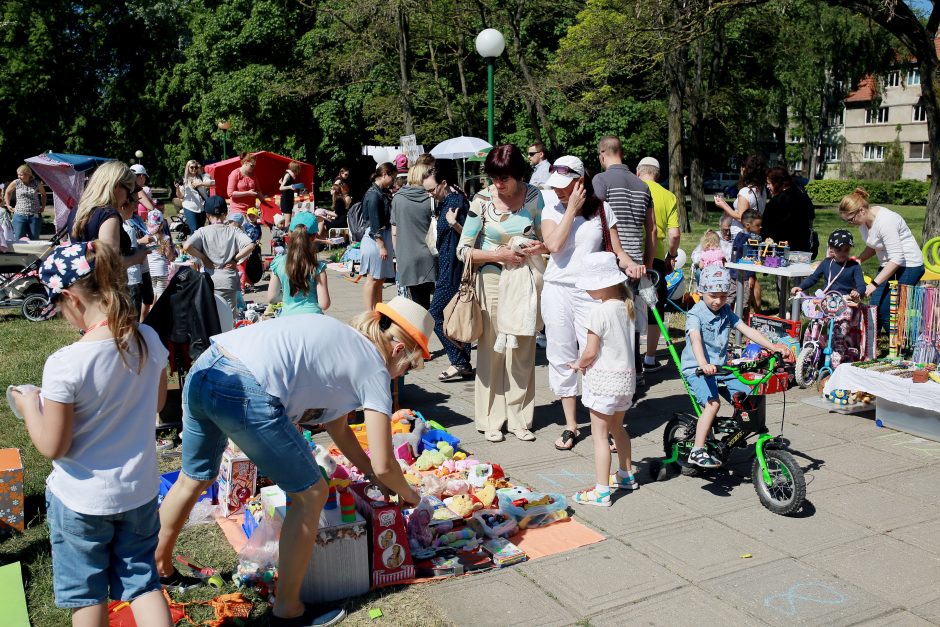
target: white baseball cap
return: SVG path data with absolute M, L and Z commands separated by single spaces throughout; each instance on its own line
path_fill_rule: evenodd
M 568 186 L 572 180 L 582 177 L 585 172 L 584 166 L 581 160 L 574 156 L 567 155 L 559 158 L 551 165 L 549 170 L 551 173 L 544 186 L 552 188 L 564 188 Z
M 141 175 L 148 176 L 147 172 L 144 166 L 140 164 L 131 165 L 129 169 L 136 175 Z
M 575 284 L 578 289 L 587 290 L 594 290 L 601 289 L 626 282 L 629 278 L 618 268 L 616 256 L 610 252 L 602 251 L 586 254 L 581 261 L 578 276 Z
M 647 156 L 640 160 L 637 166 L 638 168 L 644 166 L 650 166 L 655 168 L 658 170 L 660 169 L 660 165 L 658 160 L 652 157 Z

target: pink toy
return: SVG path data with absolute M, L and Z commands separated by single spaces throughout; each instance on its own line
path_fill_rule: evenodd
M 409 465 L 413 464 L 415 460 L 414 456 L 412 455 L 411 446 L 406 442 L 402 442 L 395 450 L 395 457 Z

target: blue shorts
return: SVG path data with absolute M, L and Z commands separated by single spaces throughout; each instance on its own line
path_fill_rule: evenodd
M 161 588 L 154 558 L 160 526 L 156 498 L 147 504 L 127 512 L 110 515 L 88 515 L 71 511 L 47 488 L 46 493 L 47 521 L 49 525 L 53 565 L 53 584 L 56 607 L 76 609 L 105 603 L 110 599 L 130 602 L 140 596 Z
M 729 373 L 720 374 L 710 377 L 695 375 L 693 370 L 687 373 L 683 373 L 691 391 L 700 406 L 704 406 L 711 400 L 718 400 L 719 395 L 730 402 L 733 394 L 739 392 L 750 395 L 752 391 L 751 387 L 741 382 Z M 725 387 L 719 388 L 718 382 L 724 383 Z
M 280 400 L 266 392 L 263 386 L 239 360 L 227 357 L 214 344 L 198 358 L 187 377 L 182 395 L 183 415 L 182 454 L 182 469 L 186 476 L 199 481 L 214 481 L 219 474 L 221 459 L 229 437 L 255 463 L 261 473 L 269 478 L 286 492 L 302 492 L 317 483 L 322 476 L 309 447 L 294 424 L 288 417 Z

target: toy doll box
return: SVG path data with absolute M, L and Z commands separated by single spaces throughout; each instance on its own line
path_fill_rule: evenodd
M 24 472 L 19 449 L 14 448 L 0 449 L 0 534 L 5 534 L 13 530 L 24 532 L 24 501 L 23 497 L 24 483 Z
M 241 452 L 227 448 L 223 454 L 218 482 L 218 497 L 225 516 L 242 511 L 247 500 L 255 494 L 257 478 L 257 469 L 253 462 Z
M 376 489 L 365 482 L 350 486 L 356 500 L 356 509 L 364 517 L 369 528 L 368 538 L 371 561 L 372 587 L 379 587 L 412 581 L 416 575 L 409 547 L 403 514 L 400 507 L 375 496 L 368 488 Z

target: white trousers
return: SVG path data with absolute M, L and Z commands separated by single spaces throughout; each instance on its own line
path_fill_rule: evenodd
M 572 397 L 578 395 L 578 373 L 567 365 L 576 361 L 586 344 L 588 319 L 591 312 L 599 303 L 585 292 L 572 286 L 549 282 L 545 282 L 542 291 L 541 309 L 547 343 L 546 354 L 549 364 L 549 382 L 552 392 L 558 397 Z

